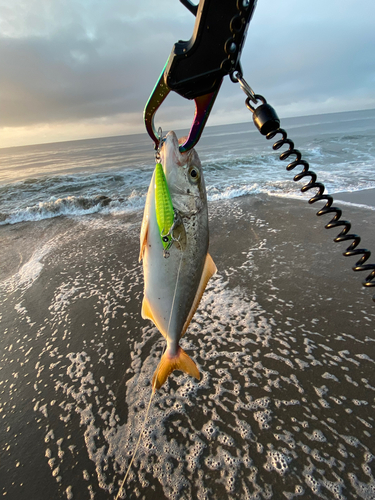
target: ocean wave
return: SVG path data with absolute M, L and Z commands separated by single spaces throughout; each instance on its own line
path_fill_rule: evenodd
M 52 199 L 45 202 L 39 202 L 38 204 L 14 211 L 10 213 L 0 213 L 0 225 L 15 224 L 21 222 L 37 221 L 62 216 L 79 216 L 97 213 L 126 213 L 141 210 L 145 202 L 145 196 L 141 195 L 134 190 L 128 198 L 121 198 L 113 199 L 104 195 L 100 195 L 92 197 L 74 196 L 69 196 L 64 198 Z
M 57 197 L 51 196 L 48 200 L 31 203 L 26 206 L 19 204 L 17 208 L 9 210 L 4 209 L 0 213 L 0 225 L 15 224 L 20 222 L 37 221 L 62 216 L 83 216 L 95 213 L 112 214 L 117 214 L 135 212 L 142 210 L 144 206 L 147 189 L 143 186 L 138 186 L 129 193 L 129 188 L 126 193 L 113 193 L 109 191 L 108 195 L 92 195 L 88 194 L 79 196 L 72 195 Z M 301 189 L 306 182 L 296 182 L 292 179 L 270 180 L 263 179 L 258 182 L 254 182 L 254 176 L 245 174 L 242 179 L 238 176 L 228 184 L 223 181 L 223 177 L 215 176 L 207 183 L 207 198 L 209 202 L 232 199 L 249 195 L 266 194 L 272 196 L 297 199 L 307 199 L 314 196 L 316 189 L 302 194 Z M 321 178 L 326 187 L 326 193 L 333 195 L 338 192 L 349 191 L 359 191 L 375 187 L 374 183 L 368 182 L 357 182 L 349 188 L 339 179 L 330 182 L 324 172 Z
M 257 184 L 248 185 L 238 186 L 231 185 L 223 189 L 219 189 L 215 187 L 208 188 L 207 193 L 207 197 L 208 201 L 213 201 L 226 200 L 248 195 L 251 194 L 256 194 L 261 192 Z
M 226 200 L 248 195 L 267 194 L 289 197 L 300 197 L 299 193 L 301 187 L 292 180 L 284 180 L 278 181 L 271 181 L 259 183 L 234 183 L 227 186 L 207 186 L 207 195 L 208 201 L 213 201 Z
M 51 198 L 47 201 L 42 202 L 6 213 L 0 213 L 0 226 L 22 222 L 38 221 L 62 216 L 77 217 L 97 213 L 117 215 L 140 211 L 144 208 L 146 192 L 143 188 L 142 190 L 134 190 L 127 197 L 112 197 L 104 195 L 88 196 L 70 196 L 58 198 Z M 306 193 L 301 192 L 302 183 L 297 183 L 292 180 L 279 180 L 260 183 L 253 182 L 247 183 L 213 184 L 207 186 L 207 198 L 209 202 L 214 202 L 237 198 L 244 196 L 264 194 L 291 199 L 308 199 L 316 193 L 314 189 Z M 333 190 L 328 188 L 328 193 L 333 195 L 342 189 Z M 351 190 L 349 191 L 359 191 L 365 188 Z

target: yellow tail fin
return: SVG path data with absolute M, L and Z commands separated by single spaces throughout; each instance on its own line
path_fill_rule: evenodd
M 165 352 L 162 357 L 159 365 L 154 374 L 152 382 L 153 392 L 160 389 L 165 382 L 169 375 L 175 370 L 181 370 L 199 380 L 200 378 L 200 374 L 197 367 L 195 363 L 186 353 L 180 346 L 177 353 L 177 355 L 172 357 L 168 353 L 168 351 Z

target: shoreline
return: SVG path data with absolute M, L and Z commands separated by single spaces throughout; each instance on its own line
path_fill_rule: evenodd
M 334 200 L 343 201 L 351 204 L 365 206 L 369 206 L 375 208 L 375 188 L 370 189 L 365 189 L 357 191 L 349 192 L 340 192 L 332 194 Z
M 351 205 L 357 207 L 366 209 L 375 210 L 375 188 L 367 188 L 362 190 L 354 191 L 326 192 L 324 193 L 331 195 L 333 199 L 334 205 L 336 205 L 341 202 L 343 204 L 348 206 Z M 309 191 L 302 196 L 294 197 L 275 194 L 269 193 L 267 194 L 272 198 L 278 198 L 288 200 L 294 200 L 298 201 L 307 202 L 313 195 L 313 189 L 310 195 Z M 244 196 L 261 196 L 259 195 L 254 195 L 250 194 Z M 314 207 L 314 203 L 310 206 Z M 320 203 L 324 203 L 324 199 L 323 201 Z

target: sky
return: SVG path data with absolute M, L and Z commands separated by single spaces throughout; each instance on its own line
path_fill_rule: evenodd
M 0 147 L 4 147 L 144 132 L 143 109 L 175 42 L 192 37 L 195 17 L 177 0 L 0 0 Z M 330 0 L 259 0 L 251 22 L 241 60 L 244 76 L 255 92 L 264 95 L 281 118 L 285 117 L 375 108 L 375 0 Z M 251 120 L 240 88 L 226 77 L 207 125 L 243 122 Z M 171 92 L 155 116 L 155 124 L 166 130 L 191 127 L 195 104 Z

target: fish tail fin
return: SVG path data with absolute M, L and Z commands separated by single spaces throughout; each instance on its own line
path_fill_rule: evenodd
M 167 379 L 170 374 L 175 370 L 180 370 L 194 377 L 199 380 L 200 378 L 200 374 L 198 369 L 195 363 L 183 349 L 180 346 L 176 355 L 171 357 L 168 353 L 168 350 L 164 353 L 158 366 L 154 374 L 152 382 L 153 392 L 160 389 Z

